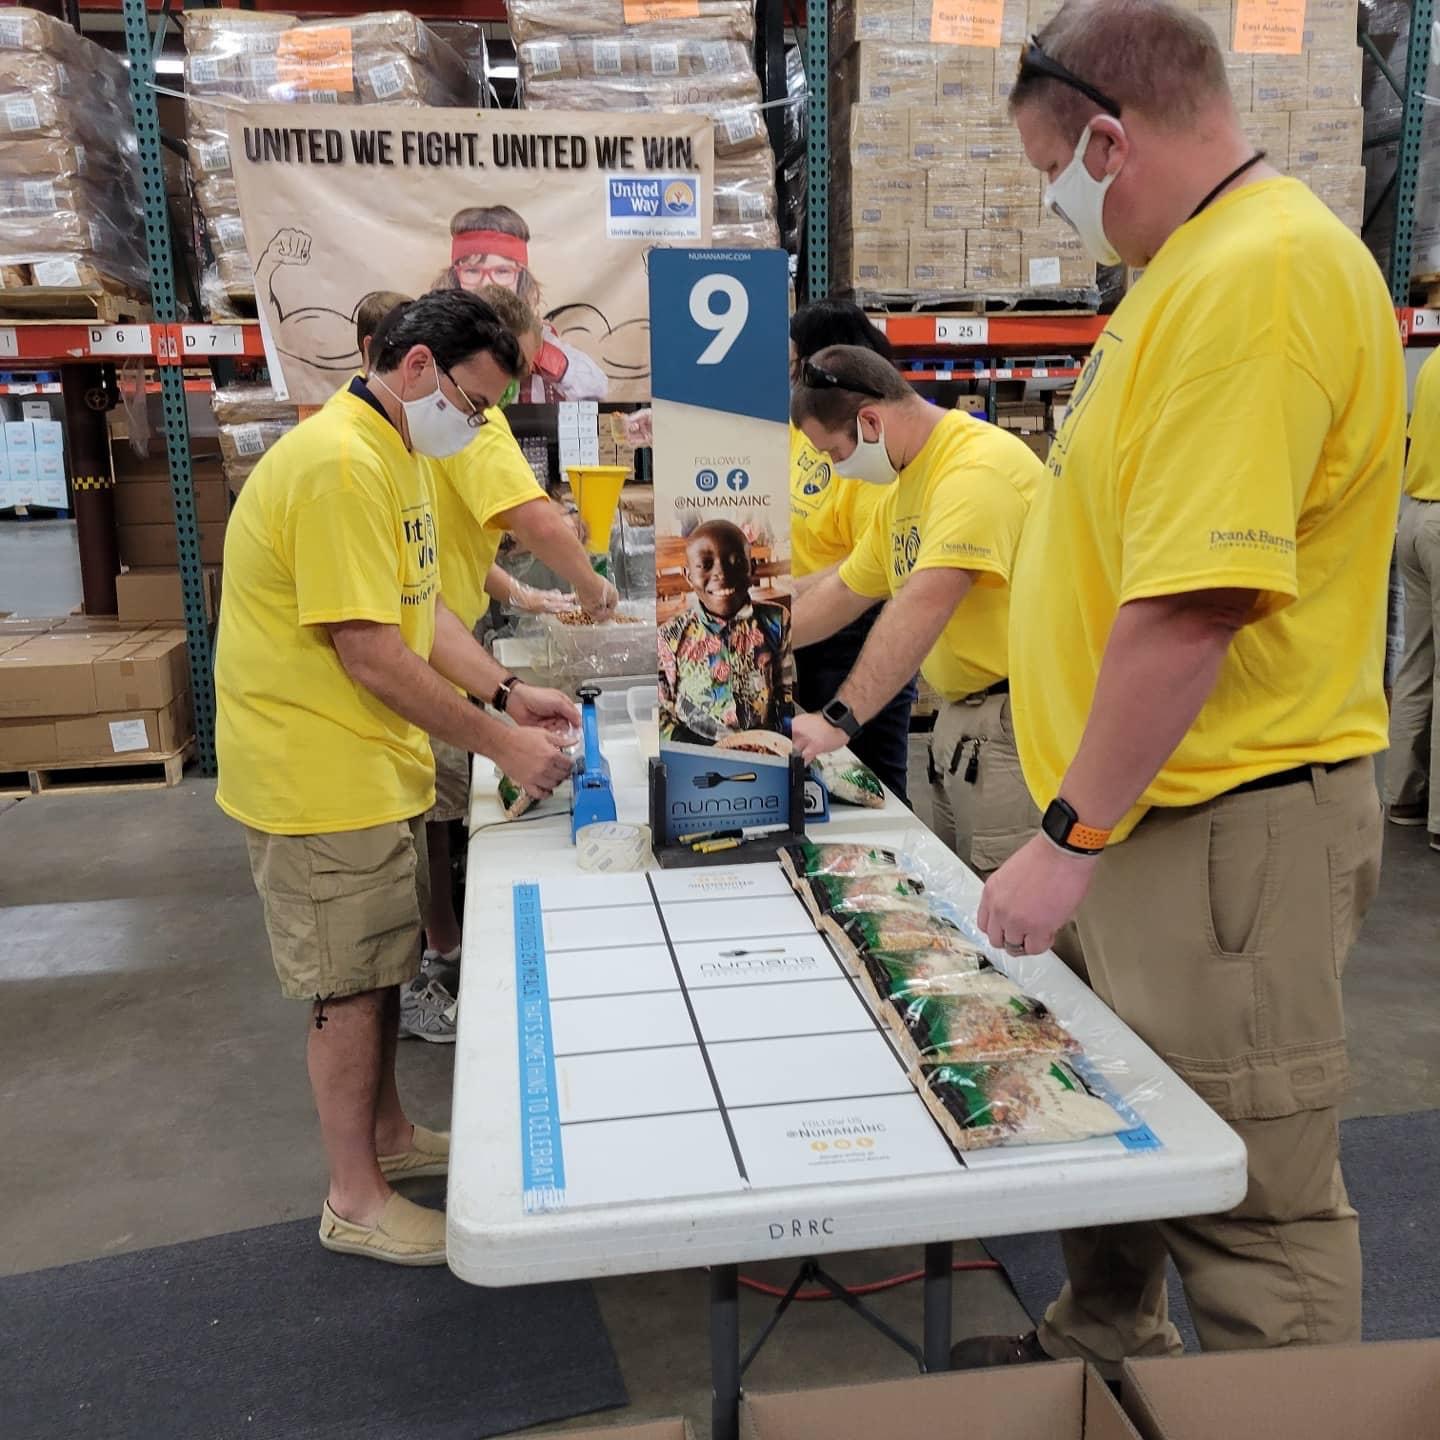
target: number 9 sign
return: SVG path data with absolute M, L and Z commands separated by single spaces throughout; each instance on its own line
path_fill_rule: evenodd
M 668 250 L 653 251 L 649 262 L 652 394 L 657 401 L 664 399 L 728 413 L 784 421 L 788 414 L 788 261 L 782 251 Z

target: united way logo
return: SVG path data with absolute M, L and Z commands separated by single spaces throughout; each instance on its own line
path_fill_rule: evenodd
M 802 484 L 802 493 L 808 496 L 813 496 L 822 492 L 830 483 L 832 476 L 832 469 L 828 463 L 821 462 L 814 465 L 811 471 Z
M 719 486 L 719 477 L 716 471 L 712 469 L 707 468 L 699 470 L 695 477 L 695 483 L 700 492 L 707 493 L 714 491 Z
M 900 577 L 907 575 L 913 570 L 921 548 L 921 541 L 918 527 L 912 525 L 904 534 L 892 531 L 892 569 L 895 576 Z
M 739 492 L 747 489 L 750 482 L 749 474 L 744 468 L 735 467 L 728 472 L 726 478 L 726 485 L 732 491 Z

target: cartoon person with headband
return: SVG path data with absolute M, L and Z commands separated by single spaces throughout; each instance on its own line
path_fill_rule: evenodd
M 529 267 L 530 230 L 524 219 L 509 206 L 497 205 L 463 209 L 451 219 L 451 264 L 435 283 L 435 288 L 459 288 L 474 292 L 489 284 L 513 291 L 537 313 L 542 313 L 540 287 Z M 609 385 L 606 374 L 591 356 L 572 344 L 567 344 L 548 320 L 543 324 L 541 345 L 517 398 L 524 403 L 544 403 L 606 399 Z

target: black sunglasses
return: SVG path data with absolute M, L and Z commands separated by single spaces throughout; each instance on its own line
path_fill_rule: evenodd
M 879 391 L 862 382 L 843 378 L 807 359 L 802 362 L 801 375 L 801 382 L 806 388 L 817 389 L 838 389 L 880 400 L 886 399 Z
M 1117 118 L 1121 116 L 1121 107 L 1118 102 L 1075 74 L 1062 64 L 1045 53 L 1037 37 L 1032 35 L 1021 53 L 1017 75 L 1017 82 L 1033 78 L 1048 78 L 1063 84 L 1087 97 L 1109 114 Z

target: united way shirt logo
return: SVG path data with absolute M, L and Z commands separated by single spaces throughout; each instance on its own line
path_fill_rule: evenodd
M 912 571 L 920 553 L 921 539 L 918 526 L 912 524 L 906 530 L 896 530 L 892 532 L 892 573 L 898 578 L 906 576 Z

